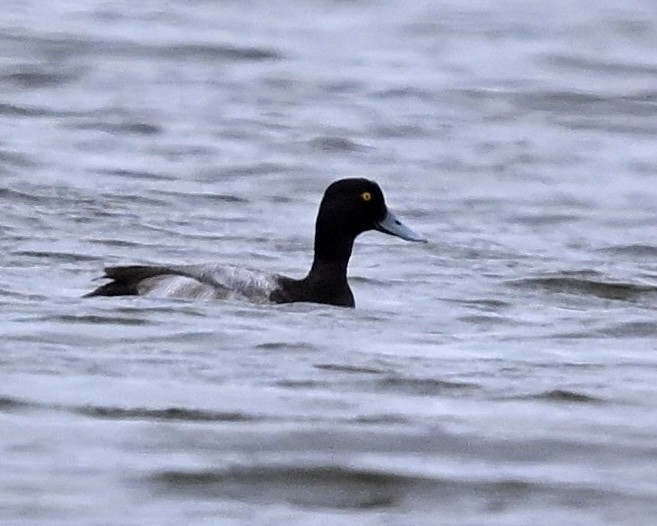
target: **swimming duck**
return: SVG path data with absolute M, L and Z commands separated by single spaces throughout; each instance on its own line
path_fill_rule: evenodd
M 134 295 L 156 297 L 224 299 L 233 296 L 241 296 L 254 301 L 277 303 L 310 302 L 349 307 L 356 306 L 347 278 L 347 269 L 355 238 L 364 231 L 375 230 L 413 242 L 426 242 L 425 238 L 406 226 L 387 208 L 383 194 L 378 184 L 364 178 L 349 178 L 333 182 L 326 190 L 320 205 L 315 226 L 314 259 L 307 276 L 299 280 L 276 274 L 269 274 L 215 264 L 146 266 L 141 265 L 106 267 L 103 278 L 112 280 L 89 293 L 85 296 L 113 296 Z

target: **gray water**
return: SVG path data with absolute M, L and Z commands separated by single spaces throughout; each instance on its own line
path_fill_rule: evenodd
M 111 525 L 440 525 L 652 525 L 657 523 L 657 146 L 657 9 L 653 1 L 328 1 L 3 1 L 0 22 L 0 520 L 1 524 Z M 305 304 L 270 306 L 235 301 L 193 302 L 132 298 L 84 298 L 105 264 L 221 262 L 300 277 L 310 267 L 314 216 L 323 190 L 332 180 L 352 175 L 379 181 L 392 210 L 431 241 L 421 246 L 371 232 L 358 238 L 350 270 L 356 310 Z

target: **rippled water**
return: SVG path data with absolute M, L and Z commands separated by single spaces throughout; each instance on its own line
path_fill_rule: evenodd
M 307 1 L 193 2 L 9 1 L 0 20 L 0 240 L 0 332 L 0 517 L 2 524 L 332 524 L 397 525 L 655 524 L 657 520 L 657 249 L 655 222 L 657 210 L 657 11 L 650 1 L 467 2 Z M 380 182 L 392 209 L 432 241 L 423 247 L 371 232 L 358 239 L 350 270 L 357 310 L 298 304 L 284 306 L 114 298 L 81 299 L 105 264 L 223 262 L 301 277 L 310 265 L 314 215 L 323 190 L 331 180 L 361 175 Z

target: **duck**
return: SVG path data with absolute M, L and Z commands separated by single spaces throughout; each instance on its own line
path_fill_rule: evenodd
M 278 304 L 301 302 L 324 304 L 343 307 L 355 307 L 355 299 L 348 282 L 348 266 L 355 240 L 361 234 L 372 230 L 413 242 L 426 243 L 427 239 L 403 223 L 387 206 L 380 186 L 374 181 L 363 178 L 347 178 L 332 182 L 326 189 L 321 200 L 315 223 L 314 256 L 311 267 L 306 276 L 301 279 L 212 263 L 180 265 L 135 265 L 106 267 L 100 279 L 110 280 L 84 296 L 137 296 L 192 299 L 222 299 L 238 297 L 256 302 Z

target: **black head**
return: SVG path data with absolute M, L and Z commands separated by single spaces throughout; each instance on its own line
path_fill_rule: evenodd
M 370 230 L 376 230 L 412 241 L 427 241 L 407 227 L 392 213 L 387 209 L 382 191 L 375 182 L 360 178 L 338 180 L 330 185 L 325 192 L 319 208 L 316 223 L 314 260 L 308 275 L 302 281 L 289 280 L 282 282 L 280 289 L 277 293 L 272 295 L 272 300 L 277 302 L 300 301 L 311 301 L 337 305 L 354 306 L 353 295 L 347 281 L 347 268 L 355 239 L 360 233 Z
M 393 214 L 387 208 L 383 194 L 377 183 L 363 178 L 341 179 L 331 184 L 325 191 L 319 210 L 316 223 L 315 256 L 325 260 L 348 260 L 354 240 L 360 233 L 370 230 L 376 230 L 411 241 L 427 241 L 422 237 L 406 226 Z
M 375 182 L 362 178 L 352 178 L 335 181 L 326 189 L 320 206 L 317 218 L 317 227 L 326 227 L 335 233 L 339 232 L 353 238 L 363 232 L 374 229 L 386 217 L 387 209 L 383 194 L 379 186 Z

